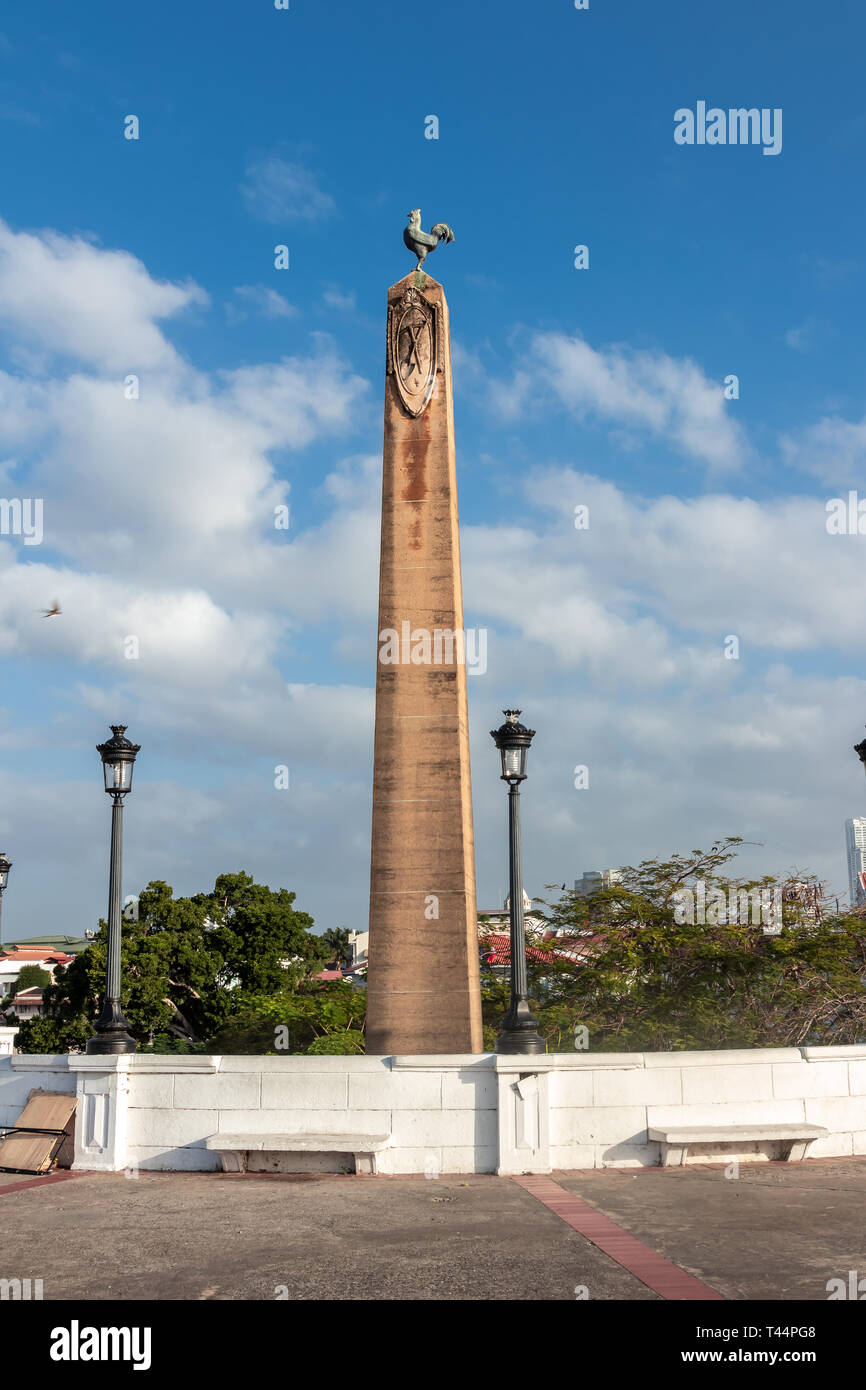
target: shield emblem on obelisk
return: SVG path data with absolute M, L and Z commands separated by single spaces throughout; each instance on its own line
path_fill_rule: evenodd
M 393 374 L 398 393 L 404 407 L 411 416 L 416 417 L 422 413 L 432 396 L 438 364 L 438 335 L 436 309 L 413 288 L 408 288 L 398 303 L 391 309 L 388 339 L 388 371 Z

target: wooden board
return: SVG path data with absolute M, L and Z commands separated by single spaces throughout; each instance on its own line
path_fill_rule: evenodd
M 16 1122 L 18 1129 L 46 1129 L 63 1131 L 60 1135 L 24 1133 L 13 1133 L 0 1142 L 0 1169 L 33 1173 L 41 1173 L 49 1170 L 71 1129 L 77 1102 L 75 1095 L 32 1090 L 23 1111 Z

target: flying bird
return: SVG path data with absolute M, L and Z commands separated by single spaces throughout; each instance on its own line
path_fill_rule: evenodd
M 62 611 L 58 600 L 54 600 L 51 607 L 46 610 L 42 610 L 43 617 L 48 618 L 55 616 L 60 615 Z
M 454 242 L 455 238 L 451 227 L 443 222 L 436 223 L 428 234 L 421 229 L 421 209 L 414 209 L 408 214 L 409 224 L 404 230 L 403 237 L 405 245 L 418 257 L 417 269 L 422 269 L 424 260 L 429 252 L 435 250 L 440 242 Z

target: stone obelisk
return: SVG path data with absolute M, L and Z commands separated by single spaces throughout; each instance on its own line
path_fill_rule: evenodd
M 442 286 L 419 268 L 389 289 L 372 835 L 367 1034 L 367 1054 L 430 1054 L 479 1052 L 482 1048 L 473 833 L 448 310 Z

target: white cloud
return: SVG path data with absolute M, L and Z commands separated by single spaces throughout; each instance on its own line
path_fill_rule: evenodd
M 683 453 L 717 467 L 735 468 L 743 462 L 743 443 L 738 425 L 730 417 L 721 382 L 710 381 L 698 365 L 688 359 L 676 359 L 662 352 L 635 352 L 617 348 L 595 350 L 582 339 L 557 333 L 537 334 L 532 342 L 535 355 L 550 373 L 552 387 L 566 406 L 580 415 L 594 413 L 604 419 L 669 439 Z
M 247 166 L 241 190 L 248 209 L 254 215 L 269 223 L 300 221 L 316 221 L 328 217 L 335 211 L 336 205 L 331 195 L 322 190 L 315 175 L 301 164 L 287 161 L 277 156 L 270 156 L 251 163 Z
M 786 344 L 797 352 L 807 352 L 813 345 L 813 338 L 814 324 L 808 319 L 804 324 L 787 330 L 784 336 Z
M 154 280 L 140 261 L 125 251 L 107 251 L 80 238 L 68 238 L 49 230 L 39 234 L 14 231 L 0 220 L 0 320 L 27 344 L 35 344 L 51 352 L 69 355 L 97 368 L 121 373 L 179 366 L 179 358 L 156 324 L 191 306 L 205 304 L 208 296 L 192 282 L 181 285 Z
M 356 308 L 356 295 L 354 291 L 342 292 L 337 286 L 328 286 L 323 294 L 323 301 L 326 306 L 344 312 L 353 312 Z
M 866 625 L 866 591 L 857 579 L 863 563 L 858 537 L 827 535 L 825 508 L 819 499 L 788 498 L 763 502 L 722 494 L 686 499 L 667 496 L 650 500 L 633 497 L 603 480 L 568 470 L 536 471 L 525 481 L 526 498 L 549 519 L 519 528 L 463 527 L 464 591 L 471 596 L 473 610 L 516 627 L 526 639 L 545 647 L 559 665 L 584 669 L 601 683 L 633 682 L 657 686 L 673 681 L 732 680 L 737 664 L 721 659 L 724 636 L 735 634 L 752 654 L 824 650 L 852 651 Z M 589 506 L 589 529 L 574 529 L 574 507 Z
M 783 457 L 788 465 L 837 487 L 863 487 L 864 468 L 866 468 L 866 418 L 858 422 L 849 421 L 837 416 L 825 417 L 815 424 L 783 436 L 781 443 Z
M 241 285 L 234 288 L 234 295 L 252 311 L 266 318 L 285 318 L 298 316 L 299 311 L 286 297 L 271 287 L 259 285 Z M 244 317 L 243 311 L 238 310 L 234 305 L 229 305 L 234 317 Z
M 674 358 L 663 352 L 634 351 L 624 348 L 595 349 L 582 338 L 557 332 L 533 333 L 519 366 L 509 378 L 500 380 L 486 373 L 481 357 L 458 346 L 454 362 L 473 385 L 473 397 L 483 396 L 491 413 L 506 421 L 515 421 L 536 407 L 549 407 L 552 398 L 582 420 L 593 420 L 614 426 L 638 438 L 646 435 L 667 440 L 677 451 L 717 469 L 735 469 L 741 466 L 747 453 L 742 429 L 731 417 L 722 382 L 712 381 L 694 361 Z

